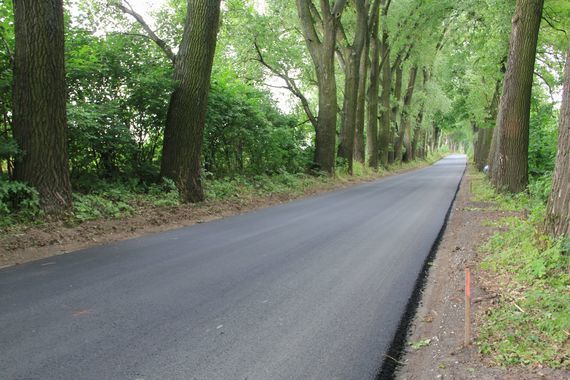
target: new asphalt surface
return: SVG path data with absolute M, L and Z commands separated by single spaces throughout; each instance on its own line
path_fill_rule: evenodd
M 234 217 L 67 254 L 0 270 L 0 379 L 371 379 L 378 373 L 425 260 L 443 224 L 466 165 L 466 157 L 455 154 L 429 167 L 342 190 Z

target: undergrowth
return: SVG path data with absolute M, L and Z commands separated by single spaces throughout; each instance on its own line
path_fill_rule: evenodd
M 478 345 L 482 353 L 489 356 L 497 365 L 506 366 L 518 365 L 541 366 L 566 369 L 570 368 L 570 358 L 568 354 L 570 331 L 570 280 L 568 243 L 562 239 L 556 239 L 543 233 L 542 228 L 545 212 L 545 189 L 550 181 L 542 179 L 543 184 L 534 182 L 529 188 L 529 193 L 512 196 L 497 194 L 484 178 L 474 181 L 473 190 L 476 200 L 494 203 L 499 210 L 523 211 L 527 217 L 509 216 L 492 223 L 500 229 L 480 250 L 486 255 L 481 265 L 482 270 L 491 272 L 496 281 L 499 291 L 499 303 L 487 311 L 478 339 Z

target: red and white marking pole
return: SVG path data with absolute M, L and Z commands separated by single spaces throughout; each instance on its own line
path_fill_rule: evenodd
M 465 328 L 464 343 L 464 347 L 468 347 L 470 345 L 471 337 L 470 338 L 471 332 L 471 289 L 470 284 L 471 280 L 470 271 L 469 267 L 465 267 Z

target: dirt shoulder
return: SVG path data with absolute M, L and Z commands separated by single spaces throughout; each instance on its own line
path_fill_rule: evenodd
M 463 348 L 464 334 L 464 300 L 465 282 L 464 269 L 467 265 L 471 269 L 472 283 L 472 337 L 476 337 L 486 311 L 496 300 L 496 295 L 489 284 L 494 280 L 477 269 L 482 258 L 477 249 L 498 229 L 484 222 L 517 213 L 512 212 L 496 211 L 492 204 L 473 201 L 471 177 L 468 170 L 464 176 L 445 231 L 430 269 L 420 304 L 410 329 L 408 343 L 399 368 L 396 373 L 396 377 L 403 380 L 422 379 L 533 379 L 541 378 L 556 379 L 569 378 L 570 373 L 542 368 L 525 368 L 515 367 L 507 369 L 491 366 L 490 360 L 480 354 L 477 346 L 473 343 L 467 348 Z
M 0 268 L 16 265 L 81 249 L 114 242 L 206 222 L 288 202 L 294 200 L 356 185 L 428 166 L 428 162 L 416 162 L 413 166 L 388 172 L 375 173 L 362 176 L 347 177 L 326 181 L 304 189 L 285 193 L 266 194 L 262 196 L 237 195 L 225 200 L 208 201 L 198 204 L 191 204 L 168 207 L 160 207 L 145 205 L 138 207 L 133 215 L 124 218 L 94 220 L 72 225 L 65 221 L 45 222 L 36 225 L 18 226 L 1 231 L 0 240 Z

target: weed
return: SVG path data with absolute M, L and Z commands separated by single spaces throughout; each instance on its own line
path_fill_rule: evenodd
M 120 193 L 114 191 L 103 195 L 87 194 L 89 195 L 74 194 L 74 215 L 77 220 L 82 221 L 104 218 L 116 218 L 129 215 L 133 213 L 134 209 L 133 207 L 116 196 Z
M 429 346 L 431 342 L 431 339 L 429 338 L 425 339 L 424 339 L 409 343 L 410 347 L 415 350 L 418 350 L 425 347 Z
M 33 188 L 21 182 L 15 181 L 4 181 L 0 178 L 0 227 L 4 227 L 16 223 L 33 219 L 41 214 L 38 192 Z
M 493 273 L 501 287 L 499 304 L 488 312 L 477 340 L 481 352 L 490 356 L 499 365 L 530 365 L 535 366 L 544 365 L 555 368 L 568 368 L 570 364 L 567 351 L 568 335 L 570 328 L 570 288 L 569 257 L 561 239 L 555 239 L 543 233 L 541 228 L 544 217 L 544 198 L 541 190 L 529 195 L 511 196 L 497 194 L 483 179 L 474 188 L 475 195 L 483 200 L 496 202 L 502 209 L 513 210 L 526 210 L 528 215 L 526 219 L 515 217 L 502 218 L 495 225 L 504 226 L 503 230 L 493 235 L 480 250 L 487 255 L 481 265 L 482 269 Z M 540 184 L 535 188 L 542 188 Z

